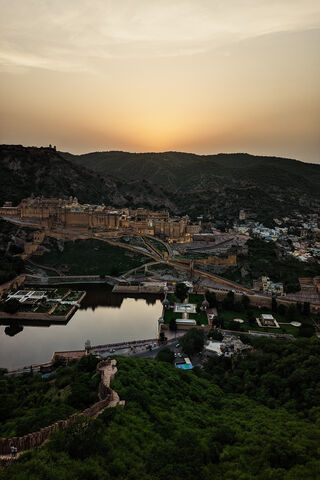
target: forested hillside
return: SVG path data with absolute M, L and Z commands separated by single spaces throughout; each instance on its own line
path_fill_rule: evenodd
M 193 372 L 184 372 L 165 362 L 140 359 L 119 358 L 114 388 L 126 402 L 125 407 L 108 409 L 96 420 L 88 424 L 84 422 L 52 436 L 52 440 L 40 450 L 25 454 L 14 466 L 1 473 L 0 479 L 21 480 L 37 479 L 82 480 L 86 479 L 105 480 L 211 480 L 216 478 L 223 480 L 318 480 L 320 468 L 319 446 L 320 442 L 319 380 L 320 342 L 315 338 L 286 343 L 282 341 L 253 341 L 255 351 L 248 357 L 236 357 L 233 369 L 229 359 L 211 361 L 206 370 L 197 369 Z
M 159 154 L 134 154 L 123 152 L 101 152 L 77 156 L 59 152 L 49 148 L 24 147 L 17 145 L 1 145 L 0 150 L 0 172 L 3 183 L 0 196 L 0 203 L 9 200 L 15 203 L 28 196 L 63 197 L 76 196 L 81 203 L 105 204 L 117 206 L 146 207 L 157 209 L 168 209 L 174 214 L 187 214 L 194 218 L 200 215 L 208 215 L 228 223 L 238 217 L 240 207 L 249 209 L 257 214 L 257 219 L 267 224 L 271 224 L 274 217 L 289 215 L 293 210 L 301 210 L 305 213 L 316 210 L 320 200 L 319 186 L 320 180 L 320 166 L 286 159 L 269 157 L 257 157 L 245 154 L 226 154 L 202 156 L 175 152 L 167 152 Z
M 28 196 L 39 196 L 65 198 L 71 196 L 76 196 L 80 203 L 104 204 L 118 206 L 147 206 L 152 207 L 162 205 L 169 208 L 172 206 L 166 192 L 158 186 L 146 181 L 137 180 L 130 182 L 116 179 L 108 173 L 103 174 L 95 172 L 84 167 L 68 161 L 52 148 L 24 147 L 20 145 L 0 145 L 0 174 L 2 182 L 0 194 L 0 202 L 1 206 L 5 201 L 12 201 L 15 205 Z
M 319 202 L 320 166 L 283 158 L 256 156 L 241 153 L 237 154 L 200 155 L 176 152 L 152 153 L 134 153 L 111 151 L 109 152 L 97 152 L 81 155 L 72 155 L 68 153 L 61 154 L 77 165 L 81 165 L 98 172 L 111 174 L 119 178 L 129 180 L 148 179 L 172 191 L 172 198 L 178 210 L 194 215 L 201 214 L 213 214 L 218 218 L 237 216 L 240 207 L 251 209 L 258 214 L 258 218 L 269 223 L 273 216 L 286 215 L 295 209 L 303 208 L 305 212 Z

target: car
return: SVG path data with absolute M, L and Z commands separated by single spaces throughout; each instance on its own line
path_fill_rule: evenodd
M 180 346 L 180 344 L 178 343 L 174 346 L 177 348 L 181 347 Z

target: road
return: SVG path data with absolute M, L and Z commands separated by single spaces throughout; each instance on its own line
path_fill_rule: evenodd
M 152 350 L 147 350 L 143 351 L 130 355 L 130 357 L 148 358 L 153 359 L 154 359 L 159 352 L 160 351 L 165 348 L 169 348 L 174 351 L 178 351 L 177 350 L 175 346 L 178 342 L 178 338 L 177 340 L 176 338 L 169 341 L 165 344 L 157 347 L 152 348 Z

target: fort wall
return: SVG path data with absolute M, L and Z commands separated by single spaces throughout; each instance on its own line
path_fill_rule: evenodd
M 74 414 L 65 420 L 61 420 L 39 430 L 20 437 L 2 438 L 0 440 L 0 456 L 10 455 L 11 451 L 10 448 L 13 444 L 17 449 L 19 453 L 33 448 L 42 446 L 49 437 L 52 432 L 65 428 L 72 422 L 73 422 L 82 415 L 88 418 L 94 418 L 104 411 L 104 409 L 118 405 L 124 405 L 124 402 L 120 402 L 118 395 L 110 388 L 110 384 L 114 377 L 117 371 L 116 364 L 116 360 L 107 359 L 98 363 L 97 368 L 101 375 L 101 380 L 99 386 L 99 396 L 100 400 L 90 407 L 80 413 Z

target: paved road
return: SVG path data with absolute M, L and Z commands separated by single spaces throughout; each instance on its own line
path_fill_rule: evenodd
M 174 351 L 178 351 L 177 350 L 174 346 L 178 343 L 178 339 L 172 339 L 165 344 L 154 348 L 151 349 L 153 350 L 147 350 L 135 353 L 129 356 L 134 357 L 147 358 L 154 359 L 158 353 L 160 351 L 165 348 L 169 348 Z

